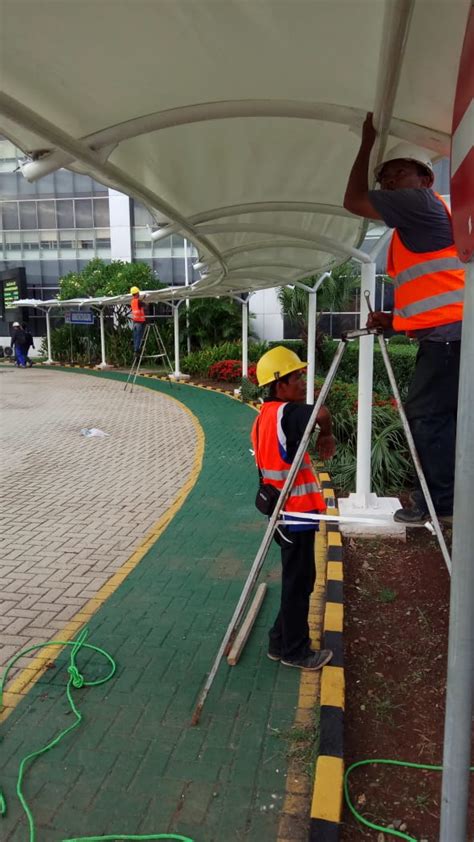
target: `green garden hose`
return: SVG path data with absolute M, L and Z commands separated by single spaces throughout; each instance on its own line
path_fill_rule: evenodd
M 9 672 L 18 659 L 30 652 L 49 646 L 71 646 L 72 648 L 68 670 L 69 678 L 66 689 L 67 698 L 71 709 L 75 716 L 75 720 L 72 725 L 62 731 L 53 739 L 40 749 L 23 757 L 19 766 L 16 788 L 17 795 L 27 819 L 29 828 L 29 842 L 36 842 L 36 828 L 33 816 L 24 796 L 22 786 L 26 766 L 35 759 L 57 745 L 65 736 L 78 727 L 83 718 L 76 706 L 72 694 L 72 688 L 78 689 L 82 687 L 98 686 L 110 680 L 116 671 L 116 664 L 111 655 L 99 647 L 94 646 L 85 642 L 89 631 L 85 627 L 74 641 L 52 641 L 34 645 L 20 652 L 9 661 L 0 680 L 0 711 L 3 706 L 3 694 Z M 110 670 L 106 676 L 97 680 L 86 681 L 78 669 L 76 663 L 77 654 L 81 648 L 92 650 L 103 656 L 110 665 Z M 179 842 L 194 842 L 188 837 L 176 834 L 164 833 L 165 834 L 138 835 L 116 834 L 101 836 L 75 837 L 61 842 L 113 842 L 113 840 L 126 840 L 144 842 L 148 842 L 152 840 L 179 840 Z M 7 811 L 6 799 L 0 788 L 0 817 L 5 816 Z
M 374 823 L 363 817 L 357 810 L 352 802 L 349 791 L 349 776 L 356 768 L 368 765 L 384 765 L 418 769 L 441 772 L 443 768 L 442 766 L 401 761 L 386 759 L 368 759 L 353 763 L 347 768 L 344 778 L 344 794 L 347 805 L 349 809 L 357 821 L 369 828 L 410 842 L 419 842 L 416 838 L 401 831 Z M 474 771 L 474 767 L 470 767 L 472 773 Z

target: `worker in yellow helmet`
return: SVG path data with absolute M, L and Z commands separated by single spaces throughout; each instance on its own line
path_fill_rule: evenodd
M 316 523 L 309 520 L 295 524 L 295 513 L 317 513 L 325 510 L 325 503 L 307 451 L 286 502 L 282 518 L 289 523 L 274 533 L 281 550 L 282 572 L 281 604 L 279 612 L 269 633 L 268 657 L 285 665 L 307 670 L 318 670 L 332 659 L 331 650 L 315 651 L 311 649 L 308 622 L 309 600 L 315 584 L 315 565 L 314 552 Z M 292 350 L 279 346 L 265 353 L 258 362 L 256 373 L 259 386 L 268 386 L 268 395 L 253 426 L 251 436 L 261 485 L 270 485 L 280 491 L 283 486 L 314 407 L 305 403 L 306 391 L 305 369 L 307 365 Z M 321 407 L 317 420 L 320 430 L 317 442 L 319 456 L 323 459 L 331 458 L 335 451 L 330 414 L 326 407 Z
M 137 286 L 133 286 L 129 289 L 132 296 L 131 303 L 131 313 L 133 336 L 134 353 L 137 357 L 139 354 L 145 326 L 146 318 L 145 306 L 140 299 L 140 291 Z

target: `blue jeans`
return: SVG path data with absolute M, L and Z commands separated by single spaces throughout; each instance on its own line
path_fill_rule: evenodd
M 133 322 L 133 339 L 134 353 L 139 355 L 142 340 L 145 327 L 145 322 Z
M 26 349 L 15 344 L 15 356 L 17 365 L 22 367 L 26 367 L 26 360 L 27 354 Z

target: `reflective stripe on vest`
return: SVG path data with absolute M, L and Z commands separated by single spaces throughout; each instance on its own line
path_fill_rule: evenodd
M 459 289 L 449 292 L 443 293 L 423 299 L 405 307 L 393 311 L 401 318 L 407 319 L 414 316 L 440 308 L 453 303 L 463 302 L 464 298 L 464 289 Z
M 455 244 L 436 251 L 420 253 L 413 252 L 404 245 L 396 229 L 391 240 L 387 260 L 387 272 L 394 280 L 393 328 L 397 331 L 405 331 L 410 332 L 422 329 L 427 329 L 462 320 L 463 310 L 464 269 L 458 256 Z M 450 211 L 445 201 L 436 193 L 437 198 L 443 205 L 450 219 Z
M 394 286 L 399 287 L 408 282 L 424 275 L 442 271 L 463 269 L 464 267 L 461 261 L 456 257 L 445 257 L 443 258 L 436 258 L 422 263 L 418 263 L 399 273 L 393 278 Z
M 269 401 L 264 404 L 252 428 L 252 441 L 257 465 L 260 469 L 263 481 L 268 482 L 280 490 L 284 485 L 289 473 L 291 465 L 287 451 L 287 441 L 282 427 L 283 414 L 286 404 L 278 401 Z M 325 502 L 311 464 L 309 454 L 306 452 L 301 466 L 296 475 L 294 483 L 285 506 L 285 511 L 325 511 Z

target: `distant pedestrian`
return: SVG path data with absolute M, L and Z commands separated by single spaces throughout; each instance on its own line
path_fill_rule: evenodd
M 131 305 L 131 315 L 133 326 L 133 343 L 135 356 L 139 356 L 146 320 L 146 314 L 145 307 L 140 298 L 140 291 L 138 287 L 132 286 L 130 290 L 132 297 L 130 307 Z
M 20 324 L 19 322 L 14 322 L 12 328 L 12 333 L 10 346 L 14 350 L 15 356 L 15 363 L 17 367 L 26 368 L 26 362 L 29 345 L 27 334 Z
M 33 336 L 31 332 L 27 323 L 23 323 L 22 327 L 25 333 L 27 341 L 25 359 L 27 366 L 32 367 L 33 363 L 29 356 L 28 356 L 30 348 L 35 348 L 34 343 Z

